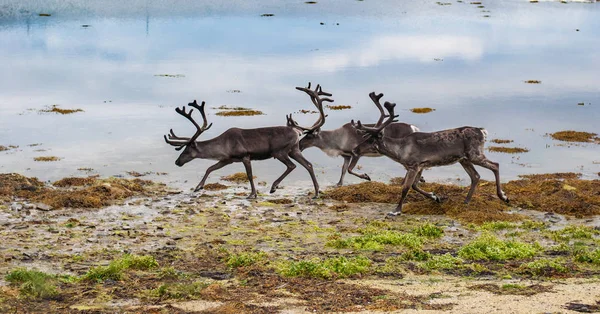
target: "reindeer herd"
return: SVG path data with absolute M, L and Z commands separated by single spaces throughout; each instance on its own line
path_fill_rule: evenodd
M 324 113 L 323 102 L 333 102 L 331 94 L 323 91 L 319 84 L 312 91 L 310 82 L 307 87 L 295 87 L 310 96 L 312 103 L 318 109 L 319 119 L 309 128 L 301 126 L 290 115 L 286 116 L 287 122 L 285 126 L 276 126 L 250 129 L 230 128 L 217 137 L 203 141 L 197 141 L 198 137 L 213 125 L 208 123 L 205 112 L 205 101 L 199 106 L 195 100 L 187 106 L 198 109 L 203 119 L 203 125 L 199 126 L 192 116 L 193 109 L 176 108 L 176 112 L 190 121 L 198 129 L 192 137 L 178 137 L 171 128 L 169 136 L 164 136 L 166 142 L 182 151 L 175 163 L 179 167 L 196 158 L 217 160 L 215 164 L 209 167 L 194 191 L 202 190 L 210 173 L 234 162 L 240 162 L 244 164 L 251 188 L 251 192 L 248 198 L 256 198 L 257 194 L 253 178 L 251 161 L 275 158 L 285 164 L 287 168 L 272 184 L 270 193 L 274 193 L 283 179 L 296 168 L 291 158 L 303 166 L 310 174 L 315 192 L 313 198 L 319 198 L 319 187 L 312 164 L 301 155 L 303 150 L 310 147 L 317 147 L 330 156 L 342 156 L 344 160 L 341 176 L 337 185 L 342 186 L 346 172 L 366 180 L 371 180 L 367 173 L 359 174 L 353 170 L 361 156 L 373 157 L 386 156 L 403 165 L 407 171 L 403 181 L 400 201 L 395 210 L 388 214 L 394 216 L 401 213 L 403 203 L 410 188 L 438 203 L 442 200 L 433 193 L 424 191 L 418 186 L 423 170 L 428 168 L 460 163 L 471 179 L 471 185 L 464 203 L 470 202 L 480 177 L 474 166 L 475 165 L 491 170 L 495 176 L 497 196 L 503 201 L 509 202 L 500 185 L 499 164 L 488 160 L 484 154 L 484 148 L 487 132 L 484 128 L 467 126 L 434 132 L 421 132 L 414 125 L 398 122 L 394 113 L 395 103 L 385 102 L 383 106 L 379 103 L 384 94 L 376 95 L 373 91 L 369 96 L 381 114 L 376 124 L 364 124 L 352 121 L 334 130 L 321 130 L 327 116 Z

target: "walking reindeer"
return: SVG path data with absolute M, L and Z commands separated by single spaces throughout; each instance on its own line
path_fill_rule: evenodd
M 422 171 L 427 168 L 449 165 L 459 162 L 471 179 L 471 185 L 465 203 L 470 201 L 480 178 L 480 176 L 474 167 L 476 165 L 489 169 L 494 173 L 496 182 L 496 191 L 499 198 L 506 202 L 510 201 L 500 187 L 499 164 L 488 160 L 484 154 L 484 145 L 488 132 L 482 128 L 466 126 L 458 128 L 428 133 L 424 132 L 415 132 L 404 137 L 395 139 L 386 136 L 387 126 L 392 124 L 398 115 L 394 115 L 394 103 L 385 102 L 384 106 L 389 114 L 387 121 L 376 127 L 371 127 L 364 125 L 359 121 L 354 126 L 366 134 L 369 139 L 364 143 L 370 145 L 380 153 L 403 165 L 408 170 L 403 182 L 400 201 L 395 210 L 388 214 L 394 216 L 401 213 L 403 203 L 410 188 L 439 203 L 441 199 L 433 193 L 424 191 L 419 188 L 417 178 L 420 178 Z
M 365 180 L 371 180 L 367 173 L 360 174 L 353 171 L 354 168 L 361 156 L 374 157 L 378 157 L 383 156 L 372 145 L 360 144 L 365 142 L 364 133 L 358 130 L 350 123 L 346 123 L 342 127 L 332 130 L 321 130 L 318 128 L 310 132 L 305 132 L 306 134 L 300 141 L 300 150 L 303 151 L 308 148 L 313 147 L 317 147 L 331 157 L 342 156 L 344 159 L 341 176 L 336 186 L 342 186 L 346 172 Z M 412 133 L 419 131 L 417 127 L 409 124 L 396 122 L 388 125 L 385 132 L 385 136 L 391 138 L 400 138 Z M 382 107 L 379 101 L 384 96 L 381 94 L 377 95 L 373 92 L 368 95 L 380 111 L 380 118 L 376 124 L 365 124 L 372 127 L 381 125 L 386 116 Z M 317 107 L 321 115 L 323 115 L 323 108 Z M 359 146 L 355 153 L 357 154 L 353 154 L 353 150 Z
M 184 149 L 174 164 L 180 167 L 196 158 L 218 160 L 218 162 L 207 169 L 204 176 L 194 191 L 196 192 L 202 189 L 210 173 L 234 162 L 240 162 L 244 164 L 251 188 L 251 192 L 248 198 L 256 198 L 257 194 L 253 179 L 251 161 L 276 158 L 288 167 L 283 174 L 275 180 L 269 192 L 274 193 L 280 182 L 297 167 L 289 158 L 293 159 L 302 165 L 310 174 L 315 191 L 313 199 L 319 196 L 319 187 L 314 172 L 312 164 L 304 158 L 299 147 L 299 142 L 302 131 L 311 132 L 321 127 L 325 121 L 325 117 L 322 113 L 316 123 L 310 128 L 301 127 L 294 120 L 292 124 L 290 115 L 287 126 L 279 126 L 250 129 L 230 128 L 217 137 L 203 141 L 195 141 L 200 135 L 211 127 L 212 123 L 208 125 L 204 109 L 205 101 L 199 106 L 195 100 L 187 106 L 200 110 L 203 120 L 203 125 L 199 126 L 192 116 L 193 109 L 186 113 L 186 107 L 176 108 L 176 112 L 190 121 L 197 129 L 196 133 L 190 138 L 176 136 L 171 128 L 169 136 L 164 136 L 166 142 L 172 146 L 176 146 L 178 151 Z M 296 87 L 296 89 L 306 92 L 313 101 L 320 104 L 324 101 L 334 102 L 332 99 L 320 97 L 332 95 L 323 91 L 318 84 L 315 90 L 310 90 L 310 82 L 307 88 Z

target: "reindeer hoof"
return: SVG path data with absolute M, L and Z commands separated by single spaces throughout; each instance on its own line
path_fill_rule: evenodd
M 434 201 L 437 203 L 442 203 L 442 202 L 441 198 L 434 194 L 432 196 Z
M 343 182 L 339 182 L 335 185 L 338 187 L 339 187 L 343 186 Z
M 203 186 L 199 186 L 198 188 L 197 186 L 194 190 L 194 192 L 198 192 L 203 189 Z
M 367 174 L 363 174 L 362 178 L 368 181 L 371 181 L 371 179 Z
M 251 194 L 246 198 L 249 199 L 256 199 L 257 198 L 257 194 Z
M 424 179 L 422 175 L 419 179 L 419 182 L 424 183 L 426 183 L 425 179 Z
M 387 215 L 389 217 L 394 217 L 399 215 L 402 213 L 399 211 L 395 211 L 391 212 L 388 212 Z
M 271 194 L 275 192 L 276 191 L 276 187 L 272 187 L 269 193 L 271 193 Z

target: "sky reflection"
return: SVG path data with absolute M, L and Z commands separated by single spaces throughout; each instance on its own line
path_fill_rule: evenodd
M 492 137 L 512 138 L 516 145 L 532 150 L 517 157 L 489 152 L 490 159 L 501 162 L 504 179 L 531 172 L 581 171 L 592 177 L 600 170 L 600 145 L 563 147 L 543 135 L 567 128 L 598 133 L 600 49 L 600 4 L 583 3 L 531 3 L 518 1 L 485 3 L 487 14 L 470 4 L 437 5 L 433 3 L 361 2 L 333 1 L 310 6 L 300 2 L 262 1 L 233 1 L 226 4 L 203 1 L 179 1 L 173 6 L 157 1 L 101 1 L 53 1 L 0 1 L 0 145 L 21 144 L 21 149 L 0 154 L 0 172 L 17 172 L 52 180 L 77 173 L 78 167 L 91 167 L 104 175 L 122 174 L 127 170 L 169 172 L 168 180 L 198 180 L 211 161 L 196 161 L 181 169 L 173 165 L 178 153 L 161 140 L 170 127 L 183 135 L 194 132 L 187 121 L 174 113 L 174 107 L 186 104 L 193 99 L 206 100 L 210 108 L 225 105 L 253 107 L 267 114 L 250 118 L 222 118 L 209 111 L 209 118 L 215 126 L 202 137 L 214 137 L 231 126 L 256 127 L 285 124 L 285 114 L 311 108 L 307 97 L 292 87 L 316 81 L 333 94 L 337 104 L 353 105 L 353 110 L 330 112 L 325 128 L 334 128 L 352 119 L 375 120 L 376 116 L 367 94 L 371 91 L 384 92 L 386 100 L 397 102 L 401 120 L 418 125 L 424 132 L 466 125 L 487 127 Z M 306 157 L 317 165 L 323 185 L 337 181 L 342 160 L 329 158 L 316 149 L 306 150 Z M 364 158 L 361 163 L 373 178 L 382 180 L 405 173 L 400 166 L 386 159 Z M 255 164 L 258 179 L 272 181 L 286 168 L 274 160 Z M 65 108 L 82 108 L 86 112 L 69 116 L 41 115 L 27 109 L 38 109 L 56 103 Z M 459 166 L 428 170 L 425 176 L 442 179 L 467 176 Z M 57 163 L 36 163 L 31 160 L 38 155 L 54 155 L 65 158 Z M 425 106 L 438 109 L 427 116 L 412 114 L 407 109 Z M 310 189 L 308 174 L 295 170 L 290 181 L 297 180 Z M 227 167 L 213 175 L 212 183 L 222 174 L 243 170 L 241 165 Z M 300 123 L 311 124 L 317 117 L 298 115 Z M 41 143 L 46 152 L 36 152 L 26 144 Z M 181 78 L 159 77 L 155 74 L 183 74 Z M 528 79 L 543 80 L 541 85 L 523 84 Z M 483 178 L 492 179 L 492 174 L 482 170 Z M 274 13 L 274 17 L 260 17 L 261 13 Z M 43 12 L 52 13 L 51 17 L 36 16 Z M 237 88 L 241 93 L 226 92 Z

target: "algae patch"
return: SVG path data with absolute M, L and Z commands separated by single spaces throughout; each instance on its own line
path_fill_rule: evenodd
M 255 110 L 250 108 L 240 107 L 233 107 L 221 106 L 217 108 L 214 109 L 224 110 L 216 113 L 217 116 L 247 116 L 264 115 L 263 111 Z
M 222 190 L 229 188 L 229 187 L 220 183 L 208 183 L 210 184 L 205 184 L 203 188 L 205 190 L 211 191 Z
M 182 78 L 186 76 L 182 74 L 156 74 L 153 76 L 160 77 L 177 78 Z
M 110 205 L 116 201 L 123 200 L 129 197 L 143 195 L 161 195 L 166 193 L 165 185 L 158 184 L 148 181 L 137 179 L 130 180 L 117 178 L 100 179 L 95 177 L 83 178 L 64 178 L 54 183 L 55 188 L 51 188 L 47 187 L 36 178 L 29 178 L 16 174 L 0 174 L 0 197 L 5 200 L 8 200 L 15 197 L 23 198 L 30 202 L 47 204 L 54 209 L 58 209 L 66 207 L 75 208 L 98 208 Z
M 506 144 L 514 142 L 513 140 L 503 139 L 494 139 L 490 140 L 490 142 L 498 144 Z
M 247 174 L 242 172 L 240 172 L 234 174 L 222 177 L 221 178 L 221 179 L 226 181 L 238 183 L 249 182 Z M 256 178 L 256 176 L 253 176 L 253 178 Z
M 60 161 L 62 158 L 54 156 L 41 156 L 37 157 L 33 157 L 34 161 L 43 162 L 49 162 Z
M 54 186 L 59 187 L 84 186 L 93 184 L 96 181 L 97 177 L 89 177 L 85 178 L 77 177 L 67 177 L 69 178 L 64 178 L 60 180 L 53 183 Z
M 549 134 L 553 139 L 561 141 L 570 142 L 585 142 L 600 141 L 600 138 L 598 138 L 596 133 L 584 132 L 569 130 L 561 131 Z
M 489 148 L 488 146 L 488 150 L 492 152 L 496 152 L 512 154 L 524 153 L 529 152 L 529 150 L 525 148 L 513 147 L 504 147 L 494 146 L 490 146 Z
M 84 110 L 80 109 L 65 109 L 59 108 L 59 105 L 52 105 L 52 106 L 42 109 L 41 109 L 37 112 L 44 113 L 53 113 L 65 115 L 67 114 L 71 114 L 79 112 L 84 112 Z
M 342 110 L 351 109 L 352 107 L 348 105 L 326 105 L 327 108 L 331 110 Z
M 424 107 L 420 108 L 413 108 L 409 110 L 414 113 L 421 114 L 429 113 L 433 111 L 435 111 L 435 109 L 427 107 Z

